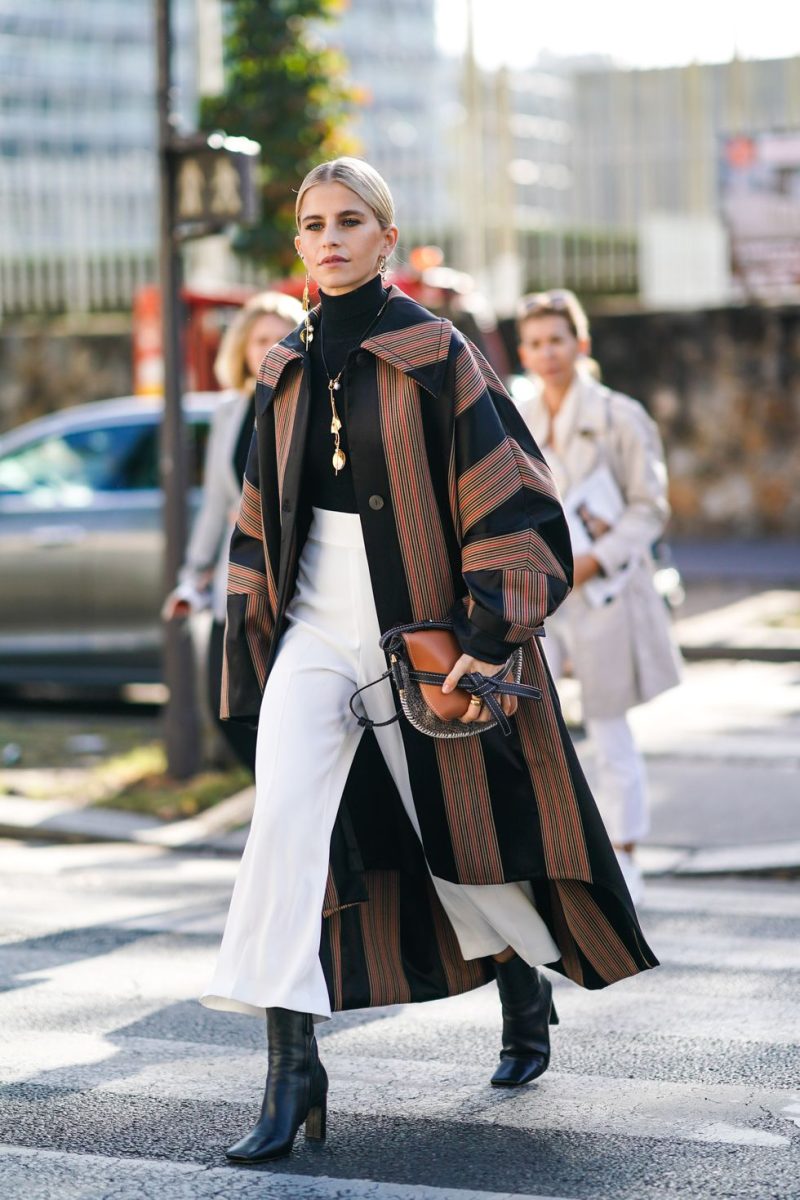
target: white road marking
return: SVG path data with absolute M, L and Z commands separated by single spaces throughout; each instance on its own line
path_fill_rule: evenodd
M 730 1084 L 680 1083 L 550 1071 L 532 1088 L 509 1092 L 489 1088 L 487 1066 L 446 1061 L 372 1057 L 360 1043 L 356 1055 L 337 1045 L 337 1038 L 327 1038 L 321 1051 L 331 1079 L 331 1117 L 368 1113 L 412 1120 L 462 1121 L 527 1130 L 570 1130 L 577 1133 L 723 1143 L 785 1148 L 791 1139 L 763 1131 L 758 1126 L 766 1111 L 778 1115 L 796 1095 L 782 1090 Z M 77 1088 L 95 1093 L 209 1103 L 225 1102 L 257 1106 L 263 1087 L 264 1055 L 173 1040 L 52 1033 L 19 1037 L 0 1051 L 0 1071 L 8 1083 L 23 1081 L 54 1088 Z M 355 1029 L 342 1041 L 359 1043 L 365 1030 Z
M 208 1168 L 194 1163 L 176 1163 L 150 1159 L 105 1157 L 0 1145 L 0 1193 L 6 1196 L 25 1196 L 26 1200 L 50 1200 L 54 1197 L 69 1195 L 70 1200 L 94 1200 L 110 1186 L 119 1187 L 120 1177 L 125 1179 L 129 1194 L 158 1196 L 160 1200 L 202 1200 L 204 1196 L 234 1200 L 567 1200 L 563 1198 L 435 1187 L 365 1180 L 251 1171 L 234 1167 Z

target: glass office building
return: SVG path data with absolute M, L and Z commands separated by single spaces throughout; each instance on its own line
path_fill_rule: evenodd
M 156 233 L 156 135 L 154 5 L 141 0 L 0 0 L 0 311 L 112 308 L 126 305 L 137 282 L 153 276 Z M 178 43 L 175 108 L 190 126 L 195 112 L 193 0 L 173 0 Z

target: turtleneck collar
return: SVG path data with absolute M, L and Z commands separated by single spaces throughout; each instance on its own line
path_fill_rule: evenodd
M 357 337 L 360 329 L 352 327 L 361 323 L 366 324 L 371 316 L 377 315 L 386 298 L 386 293 L 381 275 L 378 274 L 355 290 L 339 295 L 328 295 L 320 289 L 321 311 L 320 315 L 324 326 L 331 335 L 352 331 Z

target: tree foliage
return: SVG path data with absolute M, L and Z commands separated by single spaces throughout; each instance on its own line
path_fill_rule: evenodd
M 356 149 L 342 129 L 357 94 L 345 84 L 343 56 L 325 46 L 316 38 L 313 25 L 332 20 L 342 8 L 342 0 L 223 0 L 226 25 L 225 50 L 225 93 L 202 100 L 201 123 L 205 131 L 220 129 L 231 135 L 247 136 L 261 143 L 261 177 L 262 211 L 259 226 L 239 232 L 235 249 L 276 274 L 286 273 L 296 262 L 293 248 L 295 191 L 305 174 L 318 162 Z

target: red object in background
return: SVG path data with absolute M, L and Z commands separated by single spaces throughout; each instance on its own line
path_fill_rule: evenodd
M 390 273 L 389 280 L 414 299 L 439 315 L 446 316 L 475 342 L 501 377 L 509 372 L 508 357 L 493 313 L 485 299 L 476 289 L 470 276 L 443 266 L 443 253 L 438 247 L 422 246 L 411 251 L 408 264 Z M 182 331 L 184 363 L 184 388 L 188 391 L 219 391 L 213 368 L 221 338 L 235 310 L 241 307 L 259 289 L 243 286 L 224 286 L 216 289 L 182 288 L 181 295 L 184 312 Z M 145 285 L 136 292 L 133 308 L 133 364 L 134 392 L 138 395 L 162 394 L 163 390 L 160 293 L 157 285 Z M 276 281 L 268 288 L 302 298 L 304 279 L 301 275 Z M 318 298 L 313 290 L 312 303 Z
M 155 285 L 145 285 L 137 290 L 134 298 L 132 318 L 133 364 L 133 390 L 136 395 L 159 395 L 163 393 L 164 370 L 162 344 L 160 289 Z
M 183 288 L 180 294 L 184 310 L 183 341 L 184 371 L 184 388 L 188 391 L 214 391 L 220 389 L 214 373 L 213 366 L 222 336 L 235 311 L 241 308 L 256 291 L 253 287 L 232 286 L 213 290 Z
M 743 136 L 739 136 L 730 139 L 727 144 L 725 153 L 730 166 L 737 169 L 749 168 L 754 162 L 757 156 L 757 149 L 754 139 Z
M 249 286 L 235 285 L 209 289 L 185 287 L 180 291 L 183 308 L 182 337 L 184 361 L 184 388 L 188 391 L 212 391 L 219 390 L 213 367 L 222 336 L 235 311 L 242 307 L 259 289 Z M 160 291 L 157 285 L 145 285 L 138 289 L 134 298 L 132 318 L 133 364 L 133 390 L 136 395 L 159 395 L 163 393 L 163 366 Z M 286 293 L 301 299 L 304 285 L 303 279 L 291 277 L 277 282 L 268 289 Z

